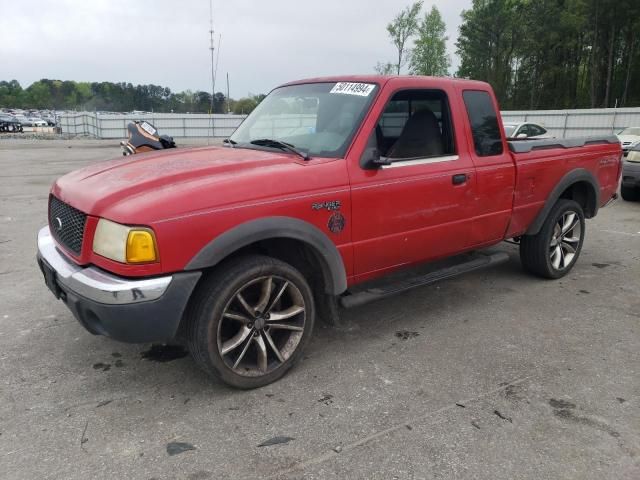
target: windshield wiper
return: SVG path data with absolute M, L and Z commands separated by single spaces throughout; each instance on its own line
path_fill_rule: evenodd
M 225 138 L 222 142 L 224 143 L 222 144 L 228 144 L 230 148 L 234 148 L 234 147 L 237 143 L 237 142 L 229 138 Z
M 263 138 L 250 141 L 249 143 L 254 145 L 263 146 L 282 149 L 296 154 L 303 158 L 305 160 L 309 160 L 309 155 L 305 152 L 297 148 L 293 145 L 279 140 Z

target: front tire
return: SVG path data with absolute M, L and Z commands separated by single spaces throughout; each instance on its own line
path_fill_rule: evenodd
M 521 238 L 520 247 L 520 258 L 524 269 L 536 275 L 544 278 L 555 279 L 563 277 L 572 269 L 578 258 L 583 244 L 585 231 L 585 219 L 582 207 L 575 201 L 561 198 L 552 209 L 539 232 L 535 235 L 526 235 Z
M 302 274 L 290 265 L 274 258 L 260 255 L 251 255 L 231 260 L 223 264 L 200 285 L 190 306 L 187 319 L 187 345 L 196 363 L 209 374 L 236 388 L 247 389 L 265 386 L 279 379 L 301 359 L 304 349 L 312 334 L 315 318 L 315 309 L 312 291 Z
M 629 187 L 622 185 L 621 188 L 621 194 L 622 198 L 626 201 L 636 201 L 640 200 L 640 187 Z

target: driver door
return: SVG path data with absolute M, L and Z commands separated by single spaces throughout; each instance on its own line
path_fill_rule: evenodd
M 354 249 L 356 282 L 369 279 L 401 266 L 435 259 L 459 252 L 470 244 L 474 212 L 475 169 L 469 155 L 461 154 L 454 131 L 462 131 L 450 101 L 456 95 L 441 86 L 436 89 L 410 89 L 396 90 L 389 94 L 385 106 L 371 130 L 369 141 L 375 143 L 382 157 L 390 156 L 388 165 L 372 169 L 350 162 L 350 173 L 352 188 L 352 234 Z

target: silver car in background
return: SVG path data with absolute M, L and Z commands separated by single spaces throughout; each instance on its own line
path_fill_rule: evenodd
M 640 127 L 627 127 L 618 133 L 617 136 L 621 143 L 623 151 L 624 156 L 627 157 L 629 151 L 635 147 L 640 145 Z
M 553 138 L 544 127 L 538 124 L 528 122 L 528 123 L 504 123 L 505 136 L 509 139 L 532 139 Z

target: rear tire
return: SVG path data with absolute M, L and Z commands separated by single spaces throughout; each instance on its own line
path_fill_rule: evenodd
M 521 262 L 525 270 L 543 278 L 555 279 L 563 277 L 571 270 L 578 258 L 583 244 L 585 231 L 585 219 L 582 207 L 575 201 L 561 198 L 552 209 L 539 232 L 534 235 L 525 235 L 521 237 L 520 248 L 520 254 Z
M 207 373 L 233 387 L 247 389 L 265 386 L 279 379 L 302 358 L 303 351 L 312 334 L 315 318 L 315 309 L 312 291 L 303 275 L 292 266 L 275 258 L 259 255 L 252 255 L 234 259 L 222 264 L 200 284 L 189 307 L 186 329 L 187 345 L 196 363 Z
M 622 198 L 626 201 L 636 201 L 640 200 L 640 187 L 627 187 L 623 185 L 621 187 L 621 194 Z

